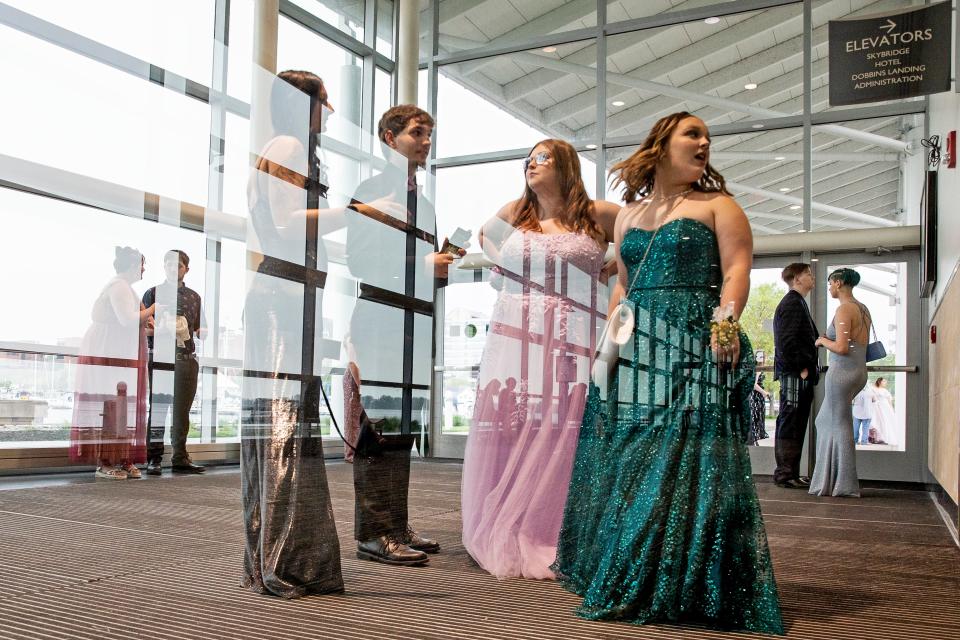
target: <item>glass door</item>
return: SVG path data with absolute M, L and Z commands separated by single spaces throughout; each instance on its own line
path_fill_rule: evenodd
M 855 297 L 868 308 L 874 323 L 875 335 L 870 340 L 879 339 L 885 347 L 886 357 L 868 364 L 868 382 L 854 402 L 854 413 L 864 419 L 858 423 L 857 469 L 860 479 L 917 482 L 925 480 L 927 435 L 923 418 L 927 395 L 920 370 L 923 326 L 918 286 L 919 254 L 915 251 L 894 251 L 880 255 L 852 254 L 821 255 L 817 268 L 816 311 L 818 325 L 825 333 L 840 303 L 827 293 L 827 279 L 830 273 L 840 267 L 853 268 L 862 277 L 854 292 Z M 821 387 L 814 402 L 814 416 L 819 408 L 823 393 Z M 828 354 L 821 352 L 821 364 L 827 364 Z M 829 375 L 819 385 L 829 384 Z

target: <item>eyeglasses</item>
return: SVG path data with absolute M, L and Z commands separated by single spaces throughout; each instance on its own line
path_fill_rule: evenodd
M 544 165 L 552 160 L 551 156 L 546 152 L 540 152 L 532 157 L 528 157 L 523 160 L 523 169 L 526 173 L 532 161 L 539 165 Z

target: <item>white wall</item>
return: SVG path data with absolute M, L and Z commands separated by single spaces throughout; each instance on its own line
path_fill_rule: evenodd
M 950 280 L 960 263 L 960 168 L 948 169 L 945 164 L 941 166 L 938 179 L 938 198 L 937 281 L 930 304 L 930 314 L 932 318 Z M 946 153 L 946 136 L 950 130 L 960 131 L 960 94 L 952 92 L 933 95 L 930 99 L 929 126 L 929 135 L 939 135 L 944 153 Z M 954 34 L 955 42 L 958 34 Z
M 948 169 L 945 165 L 941 165 L 938 180 L 938 203 L 939 207 L 937 243 L 937 257 L 938 263 L 937 282 L 931 302 L 931 314 L 936 309 L 951 276 L 960 262 L 960 185 L 960 168 Z M 943 93 L 931 96 L 929 130 L 931 135 L 939 135 L 943 145 L 943 151 L 946 152 L 946 134 L 952 130 L 960 130 L 960 93 Z

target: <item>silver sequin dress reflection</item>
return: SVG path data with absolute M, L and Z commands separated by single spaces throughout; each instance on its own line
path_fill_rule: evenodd
M 261 156 L 251 184 L 251 226 L 256 236 L 247 240 L 260 247 L 265 257 L 255 272 L 247 272 L 248 289 L 244 312 L 244 376 L 242 384 L 241 430 L 241 468 L 245 537 L 243 585 L 257 592 L 288 598 L 343 590 L 338 539 L 327 481 L 319 425 L 305 421 L 305 404 L 318 401 L 316 386 L 308 391 L 302 381 L 304 336 L 315 336 L 314 322 L 319 316 L 321 290 L 316 290 L 316 304 L 307 306 L 304 283 L 286 277 L 298 246 L 303 263 L 303 238 L 282 236 L 275 221 L 305 202 L 303 179 L 283 167 L 297 166 L 297 153 L 303 153 L 302 146 L 285 138 L 272 140 Z M 327 269 L 321 241 L 317 264 L 319 270 Z

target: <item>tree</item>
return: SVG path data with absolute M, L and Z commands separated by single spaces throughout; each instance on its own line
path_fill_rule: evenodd
M 787 292 L 785 288 L 774 283 L 765 283 L 751 289 L 749 299 L 740 319 L 741 327 L 750 339 L 754 351 L 762 350 L 767 355 L 765 364 L 769 365 L 773 364 L 774 346 L 774 338 L 772 330 L 772 321 L 776 307 Z

